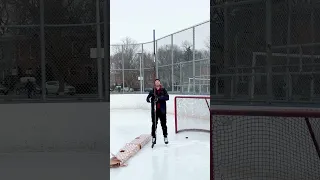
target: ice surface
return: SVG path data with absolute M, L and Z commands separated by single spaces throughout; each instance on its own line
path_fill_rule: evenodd
M 199 179 L 204 180 L 210 180 L 210 137 L 209 133 L 193 132 L 183 132 L 176 134 L 174 132 L 174 117 L 175 116 L 168 114 L 167 119 L 169 144 L 165 145 L 163 141 L 162 131 L 160 121 L 158 124 L 157 137 L 158 135 L 157 143 L 153 149 L 151 147 L 151 142 L 146 146 L 127 162 L 128 166 L 110 170 L 110 178 L 113 180 L 137 179 L 142 180 L 176 180 L 178 179 L 189 180 Z M 151 129 L 151 117 L 149 110 L 135 110 L 121 109 L 113 110 L 111 108 L 111 121 L 110 125 L 111 129 L 110 137 L 111 141 L 111 152 L 115 153 L 126 143 L 132 140 L 137 136 L 150 133 Z

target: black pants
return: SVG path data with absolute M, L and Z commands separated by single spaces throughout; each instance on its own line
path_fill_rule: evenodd
M 155 133 L 157 128 L 158 120 L 160 119 L 161 126 L 162 128 L 163 136 L 166 137 L 167 137 L 167 122 L 166 113 L 163 113 L 159 110 L 157 110 L 156 115 L 156 121 L 154 120 L 155 116 L 153 112 L 152 115 L 152 129 L 151 133 L 152 137 L 156 137 L 156 133 Z

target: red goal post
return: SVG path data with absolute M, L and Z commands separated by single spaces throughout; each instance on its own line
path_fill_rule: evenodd
M 192 96 L 188 95 L 190 96 L 175 96 L 174 101 L 174 107 L 175 127 L 175 131 L 176 133 L 186 131 L 211 132 L 210 131 L 210 96 Z

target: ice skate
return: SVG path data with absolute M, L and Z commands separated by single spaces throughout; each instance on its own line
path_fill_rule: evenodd
M 164 143 L 166 144 L 170 143 L 169 142 L 167 137 L 164 137 Z

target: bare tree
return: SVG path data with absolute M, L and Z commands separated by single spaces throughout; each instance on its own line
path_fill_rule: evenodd
M 157 55 L 158 67 L 159 77 L 164 85 L 168 88 L 171 84 L 172 80 L 171 73 L 171 66 L 170 66 L 172 62 L 171 55 L 171 47 L 168 43 L 167 45 L 163 45 L 157 49 Z
M 0 25 L 3 25 L 8 24 L 9 18 L 8 6 L 6 1 L 0 1 L 0 17 L 1 15 L 0 21 Z M 6 29 L 5 27 L 1 27 L 0 30 L 0 35 L 3 35 L 4 34 Z
M 127 37 L 122 40 L 121 41 L 121 45 L 113 47 L 113 52 L 114 50 L 115 54 L 111 56 L 111 62 L 115 68 L 120 69 L 124 68 L 124 82 L 125 86 L 132 87 L 134 87 L 138 85 L 139 81 L 138 82 L 139 71 L 139 67 L 140 63 L 139 58 L 137 54 L 139 51 L 139 46 L 142 46 L 136 43 L 136 41 L 129 37 Z M 118 76 L 122 76 L 122 71 L 121 74 L 118 71 L 117 74 Z M 122 82 L 122 77 L 121 80 Z
M 207 50 L 210 50 L 210 36 L 208 36 L 204 43 Z

